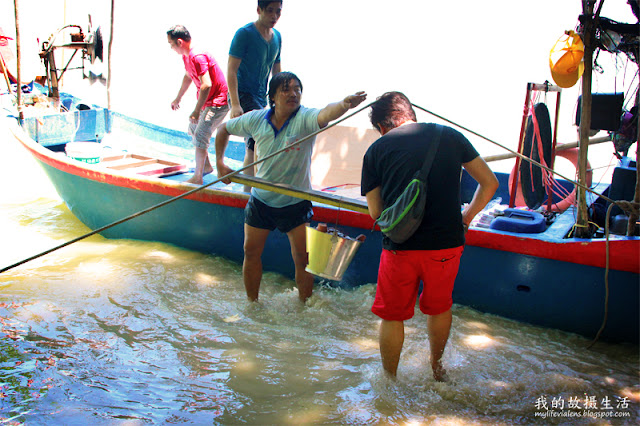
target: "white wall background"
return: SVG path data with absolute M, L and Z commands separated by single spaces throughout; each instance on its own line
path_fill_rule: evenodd
M 404 91 L 413 102 L 455 121 L 513 149 L 517 148 L 526 83 L 551 81 L 548 62 L 549 51 L 565 30 L 576 28 L 582 5 L 581 0 L 485 0 L 418 1 L 414 0 L 325 1 L 284 0 L 282 17 L 277 26 L 283 37 L 283 69 L 297 73 L 304 85 L 303 103 L 308 106 L 322 106 L 358 90 L 368 91 L 370 101 L 387 90 Z M 131 0 L 116 0 L 113 45 L 111 100 L 114 109 L 154 122 L 181 129 L 186 126 L 186 116 L 195 102 L 195 90 L 187 94 L 181 112 L 172 112 L 169 105 L 178 90 L 183 73 L 182 60 L 168 47 L 165 30 L 177 23 L 185 24 L 192 34 L 194 41 L 211 52 L 225 71 L 230 43 L 236 29 L 257 18 L 255 0 L 225 0 L 164 2 Z M 65 24 L 79 24 L 86 28 L 90 12 L 94 27 L 101 26 L 105 40 L 105 59 L 109 34 L 110 0 L 19 0 L 24 75 L 43 74 L 37 55 L 40 43 Z M 609 54 L 601 54 L 597 61 L 605 70 L 604 74 L 594 74 L 594 92 L 620 91 L 629 84 L 637 68 Z M 580 88 L 578 84 L 563 91 L 558 139 L 561 143 L 577 140 L 573 121 Z M 80 88 L 99 102 L 106 103 L 106 90 L 98 84 L 88 88 L 86 81 L 78 83 L 80 71 L 69 71 L 64 82 L 66 91 Z M 623 22 L 637 22 L 625 0 L 606 0 L 601 15 Z M 0 25 L 10 36 L 13 32 L 13 0 L 0 0 Z M 493 144 L 469 137 L 483 155 L 504 152 Z M 345 123 L 355 126 L 369 127 L 365 112 Z M 613 148 L 606 144 L 602 156 L 610 159 Z M 429 121 L 432 117 L 419 112 L 419 119 Z

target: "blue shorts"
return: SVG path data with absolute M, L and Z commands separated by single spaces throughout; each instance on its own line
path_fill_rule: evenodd
M 310 222 L 313 215 L 312 204 L 309 200 L 304 200 L 299 203 L 279 208 L 271 207 L 252 196 L 251 196 L 245 208 L 245 217 L 244 222 L 248 225 L 256 228 L 272 230 L 277 229 L 283 233 L 287 233 L 299 226 Z
M 245 113 L 253 110 L 257 110 L 262 109 L 266 106 L 258 101 L 259 100 L 253 95 L 249 93 L 245 92 L 239 92 L 239 101 L 242 108 Z M 246 138 L 246 147 L 251 150 L 254 150 L 255 144 L 255 140 L 252 138 Z

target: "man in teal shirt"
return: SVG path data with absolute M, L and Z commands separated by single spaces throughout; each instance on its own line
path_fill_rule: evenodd
M 227 78 L 229 88 L 230 116 L 234 118 L 254 109 L 261 109 L 267 106 L 266 92 L 269 76 L 275 75 L 281 71 L 280 57 L 281 49 L 281 35 L 274 27 L 281 15 L 282 1 L 265 1 L 259 0 L 257 11 L 259 16 L 257 21 L 247 24 L 237 31 L 232 41 L 229 54 Z M 250 138 L 246 142 L 244 166 L 248 165 L 254 161 L 254 140 Z M 255 171 L 251 168 L 244 172 L 249 175 L 253 175 Z M 250 190 L 246 186 L 245 191 Z

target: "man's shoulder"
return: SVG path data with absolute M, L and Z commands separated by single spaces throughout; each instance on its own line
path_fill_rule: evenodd
M 427 135 L 423 132 L 428 131 L 430 126 L 424 126 L 425 123 L 412 123 L 412 124 L 401 126 L 394 129 L 381 136 L 370 145 L 366 154 L 370 156 L 375 155 L 383 157 L 399 149 L 406 149 L 412 147 L 417 147 L 417 142 L 423 137 Z
M 261 36 L 255 27 L 254 23 L 248 23 L 237 30 L 231 42 L 229 54 L 235 57 L 243 57 L 246 53 L 245 49 L 246 49 L 253 45 L 257 45 L 257 42 Z
M 239 28 L 236 32 L 236 36 L 240 35 L 244 35 L 246 34 L 250 35 L 257 32 L 257 31 L 253 22 L 251 22 Z
M 229 131 L 232 133 L 235 131 L 239 130 L 239 126 L 249 126 L 252 128 L 257 128 L 254 126 L 259 126 L 268 124 L 265 118 L 269 110 L 267 109 L 258 109 L 249 111 L 237 117 L 228 120 L 226 124 Z
M 316 120 L 315 122 L 317 123 L 317 117 L 321 110 L 316 108 L 309 108 L 301 105 L 295 113 L 295 115 L 291 118 L 291 122 L 296 123 L 301 123 L 306 122 L 311 119 L 312 120 Z
M 465 136 L 455 129 L 449 126 L 426 122 L 415 122 L 410 124 L 398 127 L 394 129 L 379 139 L 389 139 L 413 137 L 413 138 L 430 137 L 434 136 L 439 128 L 441 131 L 441 138 L 452 138 L 457 139 Z
M 196 49 L 192 49 L 189 54 L 188 56 L 190 60 L 195 60 L 199 58 L 205 58 L 209 60 L 213 59 L 213 57 L 208 51 L 204 50 Z
M 268 114 L 269 110 L 269 109 L 265 108 L 263 109 L 257 109 L 246 112 L 240 116 L 235 118 L 236 119 L 251 120 L 262 119 Z
M 370 159 L 375 156 L 376 156 L 379 151 L 385 149 L 385 146 L 389 139 L 384 137 L 386 136 L 381 136 L 370 145 L 367 149 L 365 153 L 365 157 Z
M 314 114 L 318 114 L 321 110 L 322 109 L 314 108 L 310 108 L 303 105 L 301 105 L 297 113 L 297 115 L 303 115 Z
M 252 110 L 243 114 L 239 118 L 245 117 L 244 119 L 260 125 L 265 124 L 263 125 L 268 125 L 268 121 L 267 119 L 270 112 L 269 108 L 260 109 Z

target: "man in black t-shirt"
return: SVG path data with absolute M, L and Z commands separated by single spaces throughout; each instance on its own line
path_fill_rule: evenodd
M 413 317 L 420 280 L 423 284 L 419 306 L 421 311 L 427 315 L 432 367 L 434 378 L 443 382 L 447 376 L 441 360 L 449 335 L 451 324 L 452 291 L 464 245 L 464 235 L 472 219 L 492 198 L 498 186 L 497 178 L 467 139 L 460 132 L 444 126 L 436 155 L 427 180 L 427 197 L 423 221 L 415 233 L 405 243 L 397 244 L 384 236 L 378 276 L 377 290 L 372 312 L 382 319 L 379 338 L 383 369 L 395 378 L 404 340 L 404 321 Z M 361 192 L 366 196 L 371 217 L 377 219 L 383 210 L 391 206 L 423 164 L 429 144 L 434 138 L 433 127 L 416 122 L 416 115 L 408 98 L 400 92 L 389 92 L 382 95 L 373 105 L 370 114 L 371 124 L 383 135 L 367 149 L 363 162 Z M 463 166 L 479 185 L 470 204 L 461 213 L 460 174 Z

